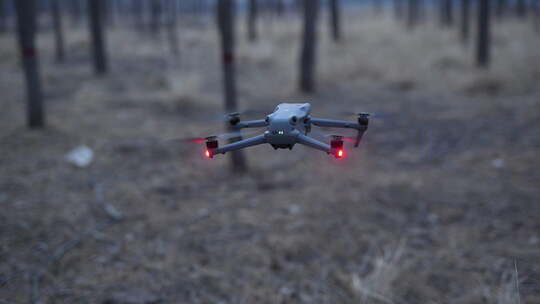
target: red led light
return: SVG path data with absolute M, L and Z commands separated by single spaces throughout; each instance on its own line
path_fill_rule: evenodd
M 338 149 L 337 156 L 339 158 L 345 157 L 344 156 L 344 150 L 340 149 L 339 151 Z
M 209 150 L 205 150 L 205 155 L 207 158 L 211 158 L 211 155 Z

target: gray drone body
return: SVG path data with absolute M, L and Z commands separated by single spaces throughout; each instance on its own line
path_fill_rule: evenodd
M 337 158 L 344 157 L 343 146 L 343 136 L 333 136 L 330 144 L 325 143 L 308 136 L 311 131 L 312 126 L 335 128 L 346 128 L 358 130 L 358 135 L 355 141 L 355 147 L 357 147 L 364 133 L 367 129 L 369 121 L 369 113 L 358 113 L 358 122 L 351 122 L 336 120 L 324 119 L 311 117 L 311 105 L 308 103 L 282 103 L 277 106 L 273 113 L 267 115 L 264 120 L 240 121 L 238 113 L 228 114 L 228 122 L 234 129 L 239 131 L 245 128 L 268 128 L 263 134 L 219 147 L 216 137 L 209 137 L 206 144 L 207 148 L 206 152 L 206 156 L 210 158 L 217 154 L 224 154 L 227 152 L 262 144 L 269 144 L 276 149 L 291 149 L 298 143 L 333 155 Z

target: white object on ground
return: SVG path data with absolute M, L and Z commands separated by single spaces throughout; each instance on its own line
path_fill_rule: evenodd
M 69 152 L 66 156 L 66 160 L 70 163 L 78 167 L 82 168 L 86 167 L 90 165 L 93 159 L 94 153 L 90 148 L 84 145 L 81 145 L 74 149 Z
M 504 159 L 500 158 L 496 159 L 493 159 L 491 163 L 494 168 L 499 169 L 503 168 L 505 166 L 505 162 Z

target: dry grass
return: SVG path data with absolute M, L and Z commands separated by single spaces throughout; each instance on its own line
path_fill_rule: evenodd
M 47 99 L 49 128 L 41 131 L 24 130 L 22 80 L 12 36 L 0 37 L 0 87 L 2 102 L 0 122 L 0 300 L 21 303 L 33 297 L 48 302 L 73 303 L 102 303 L 118 292 L 154 294 L 168 303 L 517 303 L 537 303 L 540 298 L 539 203 L 539 119 L 540 38 L 529 25 L 510 20 L 496 27 L 493 68 L 483 72 L 472 67 L 470 47 L 460 46 L 456 33 L 425 25 L 410 33 L 388 18 L 378 18 L 352 11 L 346 15 L 345 41 L 334 46 L 322 28 L 318 72 L 320 92 L 310 97 L 296 92 L 299 22 L 291 18 L 266 22 L 259 44 L 249 44 L 241 38 L 238 45 L 240 107 L 270 109 L 283 100 L 308 100 L 314 105 L 315 115 L 337 117 L 342 110 L 362 110 L 395 114 L 388 119 L 374 119 L 361 149 L 349 151 L 349 157 L 341 163 L 299 145 L 292 153 L 263 146 L 246 150 L 252 171 L 243 177 L 229 174 L 227 157 L 219 157 L 210 162 L 200 157 L 200 147 L 182 145 L 164 139 L 212 134 L 222 127 L 199 121 L 222 111 L 221 89 L 216 34 L 213 27 L 181 27 L 181 58 L 171 58 L 164 39 L 154 39 L 121 29 L 110 32 L 112 74 L 99 80 L 92 76 L 86 52 L 87 45 L 83 28 L 68 31 L 69 61 L 63 65 L 53 64 L 51 33 L 42 33 L 39 39 Z M 91 146 L 97 154 L 94 163 L 87 169 L 74 168 L 64 161 L 64 154 L 81 143 Z M 124 220 L 104 229 L 108 217 L 96 202 L 96 195 L 126 215 Z M 80 243 L 44 269 L 43 262 L 78 238 Z M 40 284 L 30 283 L 37 272 L 44 272 Z

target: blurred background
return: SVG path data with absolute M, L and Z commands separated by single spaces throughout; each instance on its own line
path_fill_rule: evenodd
M 540 303 L 540 0 L 213 0 L 0 0 L 0 303 L 507 303 Z M 272 149 L 268 144 L 243 150 L 232 163 L 230 153 L 206 160 L 203 155 L 204 144 L 191 144 L 185 139 L 225 133 L 224 113 L 240 111 L 242 119 L 262 119 L 281 102 L 311 102 L 314 116 L 355 121 L 355 112 L 373 112 L 370 126 L 358 150 L 348 146 L 346 158 L 340 160 L 297 144 L 292 151 Z

